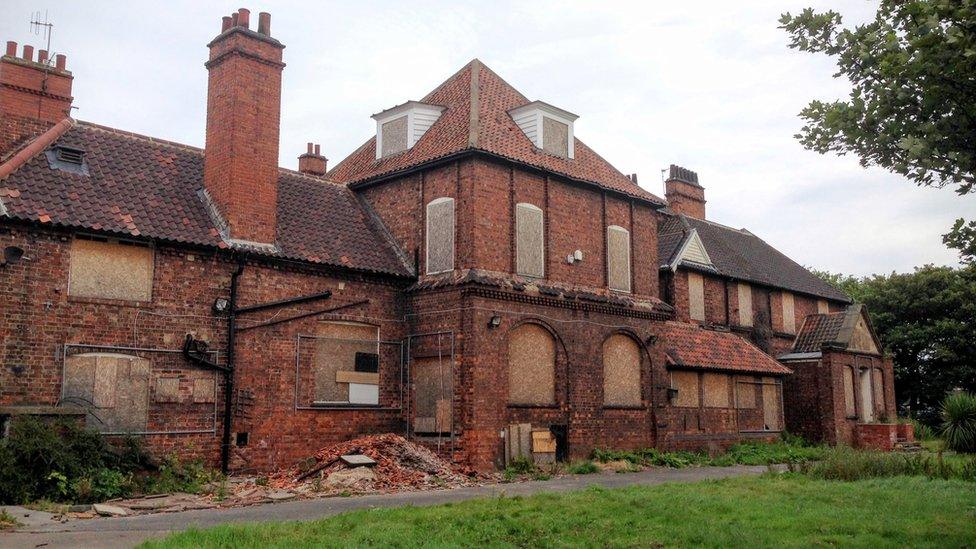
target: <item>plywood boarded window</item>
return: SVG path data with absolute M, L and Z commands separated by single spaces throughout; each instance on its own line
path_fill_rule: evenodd
M 739 313 L 739 324 L 742 326 L 753 326 L 753 310 L 751 285 L 741 282 L 737 284 L 738 307 Z
M 563 123 L 548 117 L 543 116 L 543 150 L 547 153 L 563 157 L 568 157 L 569 151 L 569 126 Z
M 146 431 L 149 394 L 150 360 L 141 357 L 114 353 L 85 353 L 70 356 L 64 361 L 63 403 L 82 407 L 88 410 L 87 425 L 101 433 L 136 433 Z
M 747 377 L 743 378 L 738 378 L 735 389 L 736 408 L 741 409 L 754 409 L 757 405 L 757 385 L 755 379 Z
M 553 337 L 546 329 L 534 324 L 525 324 L 510 332 L 508 345 L 509 385 L 509 402 L 513 404 L 525 404 L 546 405 L 555 403 L 555 377 L 556 343 Z
M 677 389 L 677 394 L 671 403 L 677 407 L 693 407 L 697 408 L 699 405 L 699 376 L 698 372 L 677 370 L 671 372 L 671 376 L 672 388 Z
M 829 313 L 829 305 L 827 301 L 822 299 L 817 299 L 817 310 L 819 314 L 825 314 Z
M 783 291 L 782 294 L 782 305 L 783 327 L 784 331 L 791 334 L 795 333 L 796 329 L 795 310 L 795 302 L 793 293 Z
M 381 155 L 385 157 L 394 154 L 407 150 L 408 141 L 407 137 L 408 127 L 408 116 L 403 116 L 384 123 L 381 129 L 382 136 L 381 149 Z
M 452 431 L 452 409 L 453 377 L 452 358 L 449 356 L 420 357 L 413 359 L 410 364 L 414 395 L 414 431 L 420 433 L 443 433 Z
M 705 407 L 726 408 L 730 407 L 729 384 L 730 375 L 716 373 L 706 373 L 702 375 L 703 391 L 703 402 Z
M 153 266 L 153 249 L 144 244 L 132 242 L 79 236 L 72 241 L 70 256 L 69 281 L 68 293 L 72 296 L 137 301 L 150 301 L 152 296 Z
M 426 274 L 432 274 L 454 270 L 455 238 L 455 202 L 453 198 L 443 197 L 432 201 L 427 205 L 426 240 Z
M 843 377 L 845 405 L 845 413 L 847 417 L 855 417 L 857 414 L 855 400 L 855 377 L 853 368 L 849 367 L 843 367 Z
M 861 410 L 860 419 L 864 422 L 873 422 L 875 418 L 874 409 L 874 401 L 873 397 L 872 380 L 870 373 L 870 369 L 865 368 L 859 371 L 861 402 Z
M 762 380 L 762 389 L 764 420 L 765 430 L 777 431 L 782 430 L 782 417 L 780 392 L 781 386 L 776 382 L 775 378 L 765 377 Z
M 705 321 L 704 285 L 704 280 L 702 274 L 695 272 L 688 272 L 689 317 L 694 320 Z
M 543 211 L 534 205 L 526 203 L 519 203 L 516 207 L 516 266 L 517 274 L 525 276 L 540 278 L 544 276 L 544 226 Z
M 874 405 L 880 410 L 885 410 L 883 373 L 881 369 L 877 368 L 872 368 L 873 384 Z
M 629 231 L 619 226 L 614 225 L 607 228 L 607 249 L 608 283 L 610 289 L 627 292 L 631 291 L 630 236 Z
M 639 346 L 632 338 L 621 334 L 617 334 L 608 338 L 603 345 L 604 389 L 604 405 L 609 406 L 638 406 L 642 405 L 641 388 L 641 354 Z
M 315 404 L 349 404 L 378 405 L 379 387 L 379 331 L 377 326 L 351 322 L 329 322 L 319 323 L 313 367 L 315 392 L 314 397 Z

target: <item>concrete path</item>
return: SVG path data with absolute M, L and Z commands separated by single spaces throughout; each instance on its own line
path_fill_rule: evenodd
M 100 518 L 22 527 L 12 532 L 0 533 L 0 548 L 49 548 L 72 547 L 125 548 L 132 547 L 145 540 L 163 536 L 192 526 L 202 528 L 228 523 L 277 521 L 312 520 L 358 509 L 406 506 L 425 506 L 485 497 L 527 495 L 543 492 L 562 492 L 596 486 L 614 488 L 638 485 L 654 485 L 670 482 L 690 482 L 764 473 L 769 469 L 765 466 L 735 466 L 674 469 L 663 468 L 634 473 L 607 473 L 563 477 L 547 481 L 535 481 L 421 492 L 413 492 L 353 497 L 336 497 L 291 501 L 227 509 L 211 509 L 115 518 Z

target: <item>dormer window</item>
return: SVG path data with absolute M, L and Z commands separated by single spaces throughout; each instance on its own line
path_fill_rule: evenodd
M 574 122 L 579 116 L 541 101 L 535 101 L 526 105 L 510 110 L 509 114 L 519 127 L 537 148 L 548 154 L 570 159 L 574 158 Z
M 446 108 L 440 106 L 411 101 L 371 116 L 377 122 L 376 151 L 376 158 L 379 159 L 406 151 L 414 146 L 437 120 Z

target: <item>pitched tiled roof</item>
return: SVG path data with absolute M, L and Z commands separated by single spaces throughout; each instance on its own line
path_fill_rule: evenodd
M 845 311 L 832 313 L 809 315 L 805 320 L 796 338 L 793 348 L 793 353 L 820 352 L 824 343 L 836 342 L 846 315 Z
M 473 60 L 420 101 L 445 107 L 443 114 L 412 148 L 402 153 L 377 160 L 375 156 L 375 135 L 327 174 L 336 181 L 355 183 L 393 173 L 466 150 L 480 150 L 562 175 L 575 180 L 583 181 L 657 204 L 664 204 L 663 200 L 638 186 L 582 142 L 576 138 L 574 159 L 561 158 L 542 152 L 522 132 L 508 113 L 512 109 L 531 102 L 478 60 Z
M 728 277 L 835 300 L 847 302 L 852 301 L 843 292 L 814 275 L 755 235 L 743 229 L 735 229 L 712 222 L 681 215 L 675 215 L 659 223 L 659 257 L 663 266 L 672 266 L 679 249 L 693 229 L 697 232 L 717 272 Z
M 198 193 L 203 182 L 203 150 L 82 122 L 76 122 L 54 144 L 84 150 L 89 176 L 51 167 L 44 151 L 33 157 L 0 182 L 0 200 L 10 218 L 72 228 L 205 246 L 226 247 Z M 281 169 L 279 177 L 277 251 L 267 253 L 280 257 L 393 275 L 408 275 L 409 271 L 391 242 L 349 189 L 323 179 Z
M 698 369 L 761 374 L 783 375 L 792 374 L 790 370 L 751 343 L 739 336 L 730 332 L 705 329 L 691 324 L 670 321 L 663 323 L 662 333 L 669 363 L 674 366 Z

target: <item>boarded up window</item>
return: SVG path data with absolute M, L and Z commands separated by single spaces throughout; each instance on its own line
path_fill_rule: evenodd
M 738 378 L 736 385 L 736 407 L 739 409 L 754 409 L 757 405 L 757 386 L 755 380 L 751 378 Z
M 150 301 L 152 294 L 153 264 L 153 250 L 145 245 L 120 241 L 95 240 L 78 237 L 72 243 L 71 248 L 69 282 L 69 295 L 83 297 L 114 299 L 134 301 Z
M 433 200 L 427 206 L 427 223 L 426 228 L 427 244 L 427 273 L 431 274 L 454 270 L 455 236 L 455 210 L 454 199 L 445 197 Z
M 861 409 L 860 420 L 866 422 L 873 422 L 875 418 L 874 409 L 874 401 L 873 397 L 872 380 L 870 373 L 871 369 L 862 369 L 859 373 L 860 382 L 861 404 Z
M 677 389 L 677 394 L 672 402 L 675 407 L 699 407 L 699 376 L 697 372 L 687 371 L 671 371 L 672 388 Z
M 713 373 L 705 373 L 702 378 L 703 388 L 703 401 L 705 407 L 712 407 L 727 408 L 730 406 L 729 385 L 730 376 L 725 374 Z
M 880 410 L 885 410 L 884 391 L 883 374 L 881 370 L 877 368 L 872 369 L 873 381 L 873 391 L 875 406 Z
M 545 152 L 563 157 L 568 157 L 569 133 L 569 129 L 568 125 L 548 117 L 543 117 L 543 149 Z
M 101 433 L 134 433 L 146 431 L 149 390 L 150 361 L 141 357 L 111 353 L 86 353 L 69 356 L 64 362 L 63 403 L 82 407 L 88 410 L 87 425 Z
M 641 360 L 640 348 L 633 339 L 624 335 L 617 334 L 612 336 L 605 341 L 603 347 L 604 389 L 604 404 L 610 406 L 638 406 L 642 405 L 641 392 L 641 374 L 640 370 Z
M 782 304 L 783 328 L 786 333 L 794 334 L 796 329 L 795 314 L 795 304 L 793 294 L 788 292 L 782 292 Z
M 342 403 L 372 405 L 378 404 L 379 381 L 378 365 L 379 355 L 379 332 L 377 326 L 348 322 L 324 322 L 319 325 L 314 360 L 314 384 L 315 388 L 314 401 L 318 403 Z
M 553 404 L 555 400 L 555 370 L 556 348 L 555 340 L 549 332 L 540 326 L 532 324 L 525 324 L 512 331 L 509 337 L 508 353 L 509 375 L 509 402 L 515 404 Z
M 420 433 L 443 433 L 452 431 L 452 415 L 453 371 L 451 357 L 427 357 L 413 359 L 410 364 L 410 369 L 413 381 L 415 413 L 414 422 L 414 431 Z
M 517 274 L 532 277 L 544 277 L 544 235 L 543 210 L 531 204 L 521 203 L 516 206 L 516 262 Z
M 827 301 L 822 299 L 817 299 L 817 310 L 819 314 L 825 314 L 829 313 L 829 306 Z
M 691 319 L 705 321 L 704 284 L 703 276 L 700 273 L 694 272 L 688 272 L 689 315 Z
M 845 412 L 847 417 L 856 417 L 855 391 L 855 378 L 853 368 L 849 367 L 843 367 L 843 375 L 845 406 Z
M 764 419 L 765 429 L 776 431 L 782 430 L 781 417 L 782 419 L 780 392 L 780 386 L 774 378 L 762 378 L 762 388 Z
M 407 140 L 408 120 L 407 116 L 403 116 L 384 123 L 381 128 L 382 138 L 381 147 L 381 154 L 383 157 L 401 152 L 407 149 Z
M 618 226 L 610 226 L 607 230 L 607 246 L 608 280 L 610 289 L 629 292 L 631 288 L 630 237 L 628 230 Z
M 740 282 L 737 286 L 738 303 L 739 313 L 739 324 L 742 326 L 753 326 L 753 316 L 752 293 L 750 284 Z

